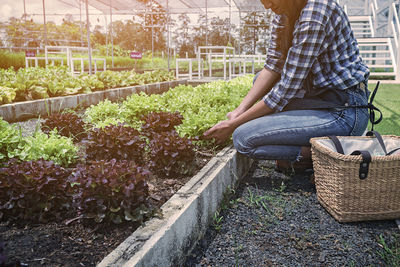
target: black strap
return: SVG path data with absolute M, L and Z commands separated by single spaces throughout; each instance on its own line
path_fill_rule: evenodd
M 374 125 L 378 124 L 382 121 L 383 117 L 383 115 L 379 108 L 373 105 L 373 101 L 375 97 L 380 84 L 380 82 L 378 81 L 375 88 L 371 94 L 369 103 L 366 105 L 351 105 L 343 107 L 341 108 L 368 108 L 369 110 L 369 119 L 371 123 L 371 131 L 375 130 L 374 129 Z M 376 117 L 375 111 L 379 112 L 379 117 L 377 120 Z
M 383 150 L 386 156 L 388 154 L 387 151 L 387 150 L 382 137 L 377 131 L 368 131 L 366 134 L 366 136 L 375 136 Z
M 382 120 L 383 116 L 381 111 L 376 107 L 372 104 L 378 89 L 380 84 L 380 82 L 378 81 L 374 90 L 371 95 L 370 100 L 368 104 L 370 106 L 369 108 L 371 127 L 371 131 L 375 130 L 374 129 L 374 125 L 380 123 Z M 380 115 L 379 119 L 375 120 L 375 111 L 378 111 Z
M 362 180 L 367 178 L 369 169 L 369 165 L 372 159 L 372 157 L 369 151 L 359 150 L 355 150 L 357 151 L 353 151 L 350 155 L 361 155 L 362 157 L 362 162 L 360 163 L 359 174 L 359 178 Z M 400 150 L 400 147 L 393 150 L 389 152 L 388 153 L 382 137 L 377 131 L 368 131 L 366 135 L 369 136 L 373 136 L 377 139 L 381 146 L 386 156 L 389 156 L 396 152 Z M 332 141 L 335 147 L 337 152 L 344 155 L 344 151 L 341 143 L 339 139 L 335 136 L 328 136 Z
M 337 152 L 341 154 L 344 154 L 344 151 L 340 141 L 339 140 L 336 136 L 328 136 L 332 141 L 335 147 Z
M 362 162 L 360 163 L 359 174 L 359 178 L 362 180 L 366 179 L 368 175 L 369 168 L 369 164 L 370 164 L 372 158 L 370 153 L 367 151 L 363 151 L 357 150 L 353 152 L 352 151 L 351 155 L 361 155 L 362 157 Z
M 367 178 L 368 174 L 369 167 L 369 163 L 370 163 L 372 158 L 370 153 L 367 151 L 363 151 L 357 150 L 353 152 L 352 151 L 351 155 L 361 155 L 363 160 L 360 164 L 359 173 L 359 178 L 363 180 Z M 344 151 L 340 141 L 336 136 L 328 136 L 332 141 L 338 153 L 343 154 L 344 154 Z
M 400 150 L 400 146 L 399 148 L 397 148 L 393 150 L 386 154 L 388 156 L 392 155 L 394 153 L 399 150 Z
M 389 156 L 393 154 L 397 151 L 400 150 L 400 147 L 393 150 L 389 152 L 387 152 L 386 146 L 382 137 L 379 133 L 380 132 L 374 131 L 368 131 L 366 134 L 366 136 L 375 136 L 378 141 L 380 144 L 386 156 Z

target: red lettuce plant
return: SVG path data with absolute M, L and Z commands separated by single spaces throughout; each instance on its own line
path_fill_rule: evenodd
M 142 125 L 142 131 L 145 135 L 150 136 L 154 132 L 158 133 L 175 130 L 175 126 L 182 124 L 183 116 L 178 112 L 173 113 L 165 112 L 152 112 L 141 116 L 141 120 L 145 122 Z
M 192 172 L 195 153 L 193 144 L 190 139 L 180 137 L 176 131 L 168 131 L 170 132 L 154 133 L 149 143 L 149 163 L 152 171 L 161 175 L 169 176 L 173 175 L 188 174 Z
M 86 138 L 87 134 L 84 121 L 75 113 L 63 113 L 59 114 L 54 114 L 46 117 L 44 122 L 41 126 L 43 132 L 48 133 L 56 127 L 58 132 L 61 136 L 71 137 L 78 142 L 85 138 Z
M 44 222 L 50 220 L 58 220 L 64 217 L 70 207 L 72 199 L 68 194 L 70 187 L 67 180 L 71 172 L 49 161 L 42 160 L 18 162 L 14 159 L 8 161 L 8 166 L 0 169 L 0 220 L 16 220 L 18 219 L 23 220 Z
M 118 125 L 113 125 L 107 126 L 101 129 L 97 128 L 89 131 L 87 148 L 86 152 L 88 160 L 109 160 L 113 159 L 122 160 L 133 160 L 137 163 L 142 163 L 144 150 L 147 142 L 142 137 L 138 131 L 133 128 L 120 124 Z
M 95 161 L 88 165 L 78 165 L 74 171 L 70 178 L 70 182 L 73 187 L 75 192 L 74 199 L 74 205 L 78 210 L 80 217 L 100 223 L 104 221 L 111 221 L 115 223 L 120 223 L 123 221 L 141 222 L 151 210 L 148 205 L 148 197 L 149 193 L 148 186 L 146 181 L 149 174 L 147 170 L 128 161 L 122 161 L 118 162 L 114 159 L 107 161 Z

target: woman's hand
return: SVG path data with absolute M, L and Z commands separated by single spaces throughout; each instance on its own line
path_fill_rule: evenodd
M 235 129 L 244 123 L 257 118 L 273 113 L 273 110 L 268 107 L 263 101 L 259 101 L 259 102 L 246 111 L 239 115 L 235 118 L 219 122 L 211 128 L 204 133 L 204 139 L 215 139 L 216 144 L 223 144 L 231 136 Z
M 225 120 L 218 123 L 204 133 L 205 140 L 206 139 L 215 139 L 217 145 L 218 144 L 222 144 L 227 141 L 232 134 L 235 129 L 231 124 L 229 120 Z

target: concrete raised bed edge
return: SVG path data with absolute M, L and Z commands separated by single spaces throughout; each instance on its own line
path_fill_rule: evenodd
M 238 181 L 249 171 L 252 160 L 236 152 L 235 148 L 229 147 L 223 150 L 204 167 L 185 185 L 162 206 L 163 218 L 153 218 L 139 228 L 97 265 L 101 267 L 108 266 L 164 266 L 182 266 L 185 256 L 189 254 L 198 240 L 202 237 L 213 220 L 213 216 L 221 203 L 228 188 L 234 188 Z
M 113 101 L 129 96 L 134 93 L 144 92 L 148 94 L 159 94 L 169 90 L 169 89 L 181 84 L 187 84 L 188 80 L 179 80 L 135 86 L 110 89 L 102 91 L 99 91 L 87 94 L 81 94 L 68 96 L 56 97 L 45 99 L 12 103 L 3 105 L 0 106 L 0 117 L 9 122 L 15 122 L 46 115 L 55 112 L 59 112 L 67 108 L 73 109 L 77 107 L 87 108 L 91 105 L 95 105 L 106 99 Z

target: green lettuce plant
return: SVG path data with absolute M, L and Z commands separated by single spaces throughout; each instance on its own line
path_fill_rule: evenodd
M 17 153 L 18 155 L 18 147 L 23 144 L 24 141 L 21 134 L 21 131 L 14 126 L 11 125 L 0 117 L 0 164 L 5 161 L 16 156 Z
M 16 156 L 21 160 L 25 161 L 29 161 L 41 159 L 48 161 L 52 161 L 59 165 L 64 166 L 69 166 L 77 161 L 78 155 L 77 157 L 78 147 L 74 145 L 72 138 L 65 137 L 58 134 L 56 128 L 48 134 L 48 135 L 38 130 L 33 136 L 25 137 L 24 140 L 24 144 L 19 146 L 18 150 L 16 152 Z
M 86 110 L 84 115 L 85 119 L 84 120 L 89 123 L 95 125 L 95 127 L 100 128 L 105 127 L 103 126 L 114 124 L 114 125 L 124 121 L 121 117 L 121 110 L 119 104 L 110 102 L 112 101 L 107 99 L 100 102 L 96 105 L 92 105 L 88 108 Z

